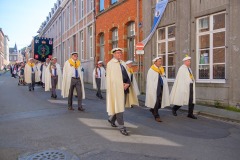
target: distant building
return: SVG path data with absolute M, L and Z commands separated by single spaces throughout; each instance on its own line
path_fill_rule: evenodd
M 5 35 L 4 40 L 4 60 L 5 58 L 4 64 L 7 65 L 10 63 L 9 58 L 9 47 L 8 43 L 9 39 L 7 35 Z
M 16 63 L 14 62 L 18 61 L 18 54 L 17 45 L 15 44 L 14 48 L 9 48 L 9 60 L 11 64 Z
M 0 29 L 0 69 L 2 69 L 2 67 L 4 64 L 4 38 L 5 36 L 1 28 Z
M 182 64 L 182 60 L 186 54 L 190 55 L 192 59 L 191 67 L 194 73 L 196 81 L 196 97 L 198 103 L 207 104 L 214 104 L 218 103 L 228 105 L 235 105 L 240 102 L 240 72 L 239 68 L 240 56 L 240 47 L 239 43 L 240 35 L 239 25 L 240 5 L 239 0 L 197 0 L 169 0 L 168 5 L 161 21 L 153 37 L 145 47 L 145 59 L 144 57 L 145 76 L 146 78 L 147 70 L 152 65 L 151 58 L 158 56 L 163 56 L 163 62 L 170 87 L 172 86 L 178 70 Z M 144 37 L 147 37 L 153 23 L 153 19 L 155 4 L 160 0 L 153 0 L 151 1 L 143 1 L 143 19 Z

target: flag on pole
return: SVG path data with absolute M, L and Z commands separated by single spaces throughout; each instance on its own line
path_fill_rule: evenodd
M 160 0 L 160 1 L 156 3 L 156 5 L 154 19 L 153 25 L 150 33 L 142 42 L 144 45 L 145 46 L 149 40 L 150 40 L 154 33 L 157 27 L 160 22 L 164 12 L 168 3 L 168 0 Z

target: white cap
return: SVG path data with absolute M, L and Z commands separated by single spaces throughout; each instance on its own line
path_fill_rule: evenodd
M 78 54 L 78 52 L 72 52 L 71 55 Z
M 129 64 L 133 62 L 134 61 L 129 60 L 125 62 L 127 63 L 125 64 Z
M 191 59 L 191 57 L 187 55 L 186 54 L 185 59 L 184 57 L 182 61 L 185 61 Z
M 103 61 L 98 61 L 98 65 L 99 64 L 103 63 Z
M 155 58 L 151 61 L 154 62 L 158 60 L 158 59 L 162 59 L 162 57 L 160 56 Z
M 114 48 L 111 50 L 111 54 L 114 54 L 115 51 L 122 51 L 123 53 L 123 49 L 121 48 Z
M 58 59 L 55 57 L 53 57 L 52 60 L 54 59 Z
M 28 60 L 33 60 L 33 58 L 29 58 Z

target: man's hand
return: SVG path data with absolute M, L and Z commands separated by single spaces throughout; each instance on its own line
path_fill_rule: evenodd
M 127 88 L 131 85 L 127 83 L 123 83 L 124 89 L 124 90 L 129 89 Z

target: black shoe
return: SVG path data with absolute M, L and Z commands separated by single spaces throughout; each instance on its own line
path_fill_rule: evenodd
M 70 106 L 69 105 L 68 110 L 74 110 L 72 106 Z
M 52 93 L 51 98 L 54 98 L 54 95 Z
M 82 107 L 78 107 L 78 110 L 80 111 L 84 111 L 86 110 Z
M 57 96 L 56 94 L 55 96 L 52 97 L 56 99 L 57 97 Z
M 173 108 L 172 111 L 173 116 L 177 116 L 177 114 L 175 110 Z
M 127 133 L 126 129 L 120 129 L 120 133 L 126 136 L 128 136 L 128 131 Z
M 150 108 L 149 110 L 152 114 L 154 117 L 154 109 Z
M 197 119 L 197 117 L 192 114 L 188 114 L 187 118 L 188 116 L 188 118 Z
M 31 91 L 31 89 L 28 90 Z
M 113 127 L 117 127 L 117 125 L 113 122 L 108 119 L 108 121 L 111 125 Z
M 98 98 L 103 99 L 103 97 L 101 96 Z
M 34 87 L 32 88 L 33 90 L 34 92 Z

